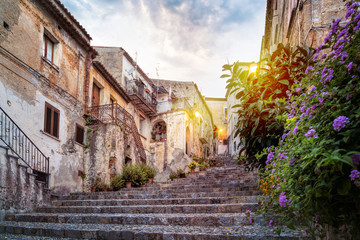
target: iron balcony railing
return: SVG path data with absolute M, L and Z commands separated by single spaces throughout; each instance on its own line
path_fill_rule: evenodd
M 0 106 L 0 138 L 5 145 L 11 150 L 13 154 L 20 158 L 24 163 L 27 166 L 31 169 L 33 173 L 37 175 L 36 179 L 48 183 L 49 169 L 49 157 L 46 157 L 40 150 L 20 128 Z
M 157 103 L 156 96 L 153 94 L 147 89 L 145 89 L 145 86 L 141 84 L 136 84 L 137 82 L 137 80 L 131 80 L 126 83 L 126 90 L 129 95 L 133 95 L 134 94 L 138 96 L 151 106 L 152 106 L 154 109 Z
M 93 106 L 88 108 L 88 119 L 89 125 L 95 125 L 99 123 L 103 123 L 119 125 L 117 126 L 124 128 L 124 131 L 133 135 L 137 148 L 140 154 L 141 161 L 146 161 L 146 156 L 145 151 L 143 147 L 139 132 L 138 132 L 135 121 L 132 115 L 119 105 L 117 104 L 109 104 L 105 105 Z

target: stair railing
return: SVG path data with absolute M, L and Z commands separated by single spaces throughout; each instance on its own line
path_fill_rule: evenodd
M 3 142 L 12 152 L 15 155 L 22 160 L 25 165 L 31 169 L 33 173 L 37 175 L 36 179 L 48 183 L 49 169 L 49 157 L 46 157 L 40 150 L 20 128 L 0 106 L 0 138 Z
M 132 115 L 125 110 L 124 108 L 117 104 L 107 104 L 105 105 L 101 105 L 90 107 L 88 109 L 88 119 L 89 125 L 94 125 L 100 123 L 98 122 L 104 123 L 113 124 L 124 127 L 126 132 L 128 132 L 132 134 L 134 138 L 136 146 L 138 150 L 140 155 L 141 161 L 146 161 L 146 156 L 144 148 L 141 140 L 140 135 L 137 129 L 135 121 Z

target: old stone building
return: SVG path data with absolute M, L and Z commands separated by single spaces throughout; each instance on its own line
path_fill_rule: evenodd
M 197 85 L 192 82 L 186 82 L 165 80 L 153 79 L 153 82 L 160 86 L 157 91 L 158 99 L 157 109 L 158 115 L 152 121 L 152 126 L 149 163 L 156 167 L 159 180 L 165 180 L 171 172 L 175 172 L 179 169 L 185 169 L 185 166 L 191 161 L 193 156 L 202 157 L 212 157 L 215 153 L 216 140 L 214 137 L 214 124 L 212 114 L 203 97 L 198 89 Z
M 213 115 L 213 117 L 214 123 L 216 127 L 213 133 L 217 135 L 217 139 L 215 149 L 218 154 L 223 154 L 227 153 L 227 116 L 228 112 L 227 103 L 227 99 L 225 98 L 220 98 L 206 97 L 205 100 L 207 104 Z
M 260 59 L 264 58 L 266 53 L 271 53 L 275 50 L 278 43 L 289 44 L 292 46 L 306 46 L 315 48 L 321 44 L 330 30 L 330 27 L 333 21 L 339 18 L 343 18 L 345 15 L 345 3 L 347 2 L 336 0 L 310 0 L 306 1 L 300 0 L 267 0 L 266 16 L 265 23 L 265 32 L 262 41 Z

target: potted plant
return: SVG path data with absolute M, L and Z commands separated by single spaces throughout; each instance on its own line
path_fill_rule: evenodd
M 140 169 L 148 180 L 149 183 L 152 183 L 153 182 L 153 178 L 154 178 L 156 174 L 156 170 L 145 163 L 141 163 L 140 165 Z
M 191 173 L 195 173 L 195 170 L 198 165 L 197 162 L 193 161 L 191 162 L 187 165 L 190 169 Z
M 177 172 L 177 176 L 178 174 L 179 178 L 185 178 L 186 176 L 185 172 L 181 169 L 178 169 Z
M 179 178 L 179 175 L 176 173 L 170 173 L 169 177 L 171 181 L 174 179 Z
M 136 173 L 134 168 L 135 167 L 130 164 L 126 164 L 123 169 L 122 174 L 121 176 L 123 180 L 126 184 L 126 188 L 131 188 L 132 183 L 135 179 L 135 175 Z
M 204 162 L 198 165 L 199 166 L 199 170 L 202 171 L 203 171 L 210 166 L 209 165 L 208 163 L 204 161 Z

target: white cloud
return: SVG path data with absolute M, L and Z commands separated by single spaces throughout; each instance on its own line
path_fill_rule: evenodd
M 225 97 L 225 80 L 220 79 L 222 65 L 230 61 L 258 61 L 261 43 L 261 37 L 264 30 L 266 1 L 262 0 L 255 1 L 251 0 L 161 0 L 109 0 L 105 1 L 87 0 L 77 1 L 63 0 L 64 4 L 87 30 L 93 38 L 92 44 L 96 46 L 122 46 L 133 58 L 138 53 L 137 59 L 140 66 L 151 77 L 156 78 L 156 65 L 160 66 L 160 78 L 165 79 L 195 81 L 204 95 L 215 97 Z

